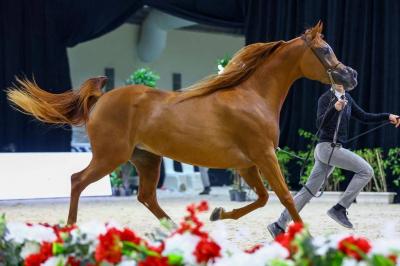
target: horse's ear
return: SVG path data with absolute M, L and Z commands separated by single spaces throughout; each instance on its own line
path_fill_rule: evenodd
M 318 33 L 322 33 L 323 27 L 323 23 L 320 19 L 317 24 L 318 26 Z
M 323 23 L 321 21 L 317 21 L 319 22 L 313 27 L 306 31 L 306 34 L 305 34 L 308 41 L 311 41 L 315 39 L 322 31 L 323 27 Z

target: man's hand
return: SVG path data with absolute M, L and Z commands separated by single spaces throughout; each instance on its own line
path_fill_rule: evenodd
M 341 111 L 346 105 L 347 104 L 347 100 L 341 99 L 339 99 L 335 104 L 335 108 L 337 111 Z
M 390 114 L 389 117 L 390 123 L 395 125 L 396 128 L 400 126 L 400 117 L 398 115 Z

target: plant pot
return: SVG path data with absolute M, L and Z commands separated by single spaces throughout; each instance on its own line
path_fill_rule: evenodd
M 247 200 L 247 192 L 245 191 L 237 191 L 235 195 L 235 200 L 239 202 L 243 202 Z
M 230 201 L 234 201 L 236 200 L 236 196 L 235 196 L 238 191 L 235 189 L 230 189 L 229 191 Z
M 133 192 L 131 188 L 124 188 L 124 192 L 123 196 L 132 196 L 133 194 Z
M 120 196 L 120 188 L 116 187 L 112 187 L 112 195 L 115 196 Z
M 395 192 L 361 192 L 357 197 L 357 203 L 366 203 L 385 204 L 391 204 L 394 202 L 394 198 L 396 194 Z

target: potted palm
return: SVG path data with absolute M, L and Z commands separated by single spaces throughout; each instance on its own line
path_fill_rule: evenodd
M 120 196 L 123 194 L 124 194 L 123 186 L 123 182 L 121 177 L 120 176 L 121 170 L 120 172 L 120 167 L 119 167 L 110 174 L 110 179 L 112 191 L 112 195 L 115 196 Z
M 233 201 L 240 201 L 238 202 L 246 201 L 247 199 L 247 193 L 244 189 L 244 186 L 243 181 L 241 177 L 237 171 L 233 169 L 228 169 L 228 171 L 230 171 L 233 178 L 233 182 L 232 187 L 229 191 L 230 200 Z

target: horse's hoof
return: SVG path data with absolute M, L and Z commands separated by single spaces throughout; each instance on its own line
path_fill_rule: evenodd
M 221 219 L 221 215 L 224 210 L 223 208 L 219 207 L 220 208 L 215 208 L 211 214 L 210 219 L 210 221 L 216 221 L 220 219 Z

